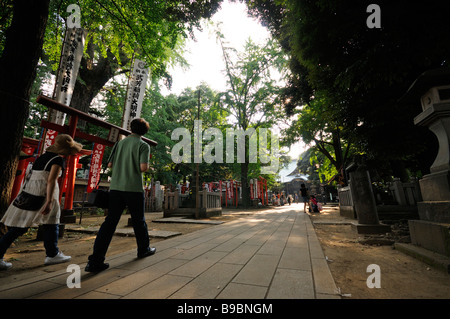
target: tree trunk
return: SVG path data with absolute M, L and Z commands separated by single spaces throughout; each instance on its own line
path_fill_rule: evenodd
M 345 166 L 345 158 L 342 151 L 342 147 L 339 128 L 337 128 L 332 134 L 333 143 L 333 147 L 335 151 L 335 155 L 336 161 L 334 165 L 338 173 L 342 173 L 342 178 L 345 185 L 348 185 L 347 176 L 346 177 Z
M 249 208 L 250 206 L 250 190 L 248 180 L 248 168 L 249 164 L 246 159 L 246 161 L 245 162 L 240 164 L 241 166 L 241 177 L 242 197 L 242 204 L 243 208 Z
M 109 80 L 114 77 L 121 66 L 118 62 L 116 57 L 108 50 L 106 58 L 100 55 L 96 64 L 93 63 L 96 47 L 92 43 L 88 43 L 87 48 L 87 56 L 84 56 L 81 61 L 78 77 L 84 82 L 76 81 L 71 102 L 71 106 L 86 113 L 88 113 L 92 101 Z M 124 55 L 126 54 L 120 53 L 120 57 L 122 65 L 126 64 L 131 60 Z
M 91 102 L 103 87 L 114 75 L 114 71 L 111 66 L 109 62 L 102 59 L 104 62 L 98 65 L 91 69 L 86 68 L 86 60 L 83 56 L 82 60 L 81 65 L 79 72 L 79 77 L 83 80 L 84 84 L 79 81 L 77 81 L 74 88 L 73 95 L 71 102 L 71 106 L 82 111 L 88 113 Z
M 0 164 L 0 216 L 2 216 L 8 207 L 22 141 L 25 123 L 29 114 L 29 99 L 32 85 L 35 78 L 37 64 L 41 55 L 45 29 L 47 24 L 49 5 L 49 0 L 36 0 L 32 1 L 22 0 L 15 0 L 13 10 L 13 18 L 10 26 L 6 32 L 6 39 L 3 53 L 0 59 L 0 97 L 1 105 L 0 130 L 1 141 Z
M 333 146 L 335 153 L 336 163 L 335 161 L 335 166 L 338 171 L 341 169 L 344 163 L 344 161 L 342 151 L 342 147 L 340 138 L 339 129 L 336 129 L 332 134 Z

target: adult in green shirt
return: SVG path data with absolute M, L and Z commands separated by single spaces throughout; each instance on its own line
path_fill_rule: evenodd
M 131 217 L 137 244 L 137 254 L 138 258 L 143 258 L 154 254 L 156 249 L 149 246 L 150 242 L 148 233 L 148 229 L 144 215 L 144 194 L 142 173 L 148 170 L 149 166 L 150 146 L 140 138 L 147 133 L 149 129 L 149 124 L 143 119 L 134 119 L 130 124 L 132 134 L 117 143 L 114 147 L 108 162 L 108 167 L 112 169 L 108 214 L 100 228 L 95 241 L 93 250 L 93 254 L 88 257 L 89 261 L 85 269 L 87 272 L 98 272 L 107 269 L 110 265 L 104 262 L 107 250 L 110 244 L 116 228 L 124 209 L 128 207 Z

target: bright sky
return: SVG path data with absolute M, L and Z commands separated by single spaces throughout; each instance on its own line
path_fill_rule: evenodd
M 177 94 L 187 87 L 194 88 L 203 81 L 216 91 L 221 91 L 226 89 L 226 80 L 223 71 L 225 67 L 223 62 L 221 49 L 215 38 L 213 27 L 203 22 L 203 33 L 196 30 L 194 33 L 197 41 L 188 39 L 185 50 L 184 58 L 187 60 L 191 67 L 187 70 L 182 70 L 180 67 L 169 69 L 173 77 L 173 81 L 172 90 L 167 92 Z M 230 46 L 240 51 L 250 36 L 255 43 L 262 43 L 271 36 L 265 28 L 260 25 L 258 21 L 247 16 L 246 5 L 240 2 L 233 3 L 228 1 L 223 1 L 221 8 L 211 19 L 214 24 L 221 22 L 221 30 Z
M 222 56 L 222 52 L 220 46 L 217 42 L 212 27 L 204 23 L 203 32 L 195 31 L 196 42 L 188 38 L 186 45 L 184 57 L 191 67 L 187 70 L 184 70 L 180 67 L 171 68 L 169 71 L 173 78 L 172 89 L 169 91 L 162 86 L 162 90 L 163 94 L 180 94 L 186 87 L 195 88 L 202 82 L 207 83 L 213 90 L 222 91 L 226 89 L 226 79 L 223 72 L 225 68 Z M 221 9 L 211 18 L 214 24 L 221 22 L 221 31 L 229 45 L 240 52 L 249 36 L 256 43 L 263 43 L 270 37 L 270 33 L 255 19 L 248 17 L 245 3 L 224 1 L 221 6 Z M 300 154 L 304 151 L 303 143 L 299 143 L 292 146 L 289 154 L 293 159 L 297 159 Z

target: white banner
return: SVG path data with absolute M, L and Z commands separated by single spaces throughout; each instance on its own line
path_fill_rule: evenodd
M 71 100 L 76 81 L 81 59 L 83 55 L 85 40 L 87 32 L 83 29 L 79 28 L 72 28 L 67 29 L 66 36 L 63 45 L 56 86 L 55 85 L 54 100 L 65 105 L 70 105 Z M 64 125 L 65 113 L 59 112 L 51 112 L 50 122 L 55 123 L 60 125 Z
M 149 75 L 150 69 L 146 67 L 146 63 L 143 61 L 135 59 L 133 69 L 129 81 L 126 101 L 122 124 L 122 128 L 130 131 L 130 125 L 131 121 L 135 118 L 139 118 L 141 113 L 142 107 L 142 103 L 145 92 L 147 81 Z

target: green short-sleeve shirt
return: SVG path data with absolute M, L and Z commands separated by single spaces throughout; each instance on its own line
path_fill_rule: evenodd
M 110 187 L 111 190 L 115 190 L 133 192 L 143 192 L 143 177 L 140 168 L 140 163 L 149 163 L 150 150 L 150 146 L 138 136 L 131 135 L 126 138 L 118 142 L 114 147 L 108 162 L 112 163 L 112 173 Z

